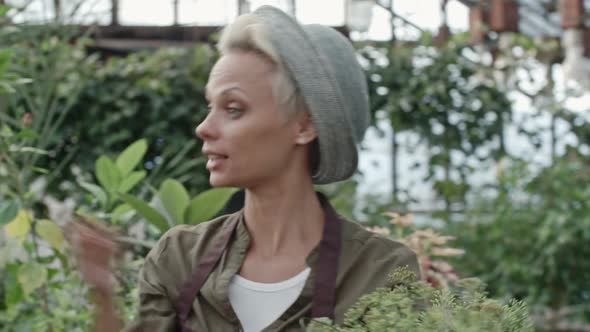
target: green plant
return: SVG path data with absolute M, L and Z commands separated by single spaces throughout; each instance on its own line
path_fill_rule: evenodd
M 83 301 L 69 296 L 81 293 L 80 283 L 69 267 L 69 263 L 65 253 L 64 235 L 57 222 L 47 217 L 46 212 L 38 208 L 39 201 L 22 175 L 22 169 L 34 169 L 33 165 L 22 163 L 22 154 L 43 153 L 45 151 L 26 145 L 25 141 L 35 133 L 26 127 L 16 133 L 8 125 L 4 125 L 0 133 L 0 168 L 6 173 L 2 175 L 5 180 L 0 188 L 0 225 L 2 232 L 0 236 L 0 309 L 0 328 L 4 331 L 46 331 L 75 330 L 80 328 L 79 322 L 87 318 L 85 314 L 75 311 L 84 305 Z
M 505 154 L 503 135 L 504 122 L 509 119 L 512 107 L 506 95 L 494 81 L 480 79 L 477 74 L 486 66 L 465 57 L 471 46 L 459 37 L 442 47 L 433 47 L 430 37 L 426 34 L 416 46 L 406 46 L 390 43 L 376 46 L 370 45 L 359 48 L 359 53 L 367 62 L 367 72 L 373 123 L 377 123 L 381 119 L 387 121 L 393 129 L 395 143 L 393 147 L 393 168 L 395 173 L 397 157 L 402 132 L 417 137 L 416 143 L 406 144 L 409 152 L 415 151 L 419 145 L 427 147 L 426 176 L 423 180 L 431 182 L 435 191 L 449 210 L 453 204 L 464 203 L 466 195 L 471 188 L 465 177 L 474 170 L 474 163 L 463 162 L 468 158 L 476 157 L 481 162 L 498 159 Z M 395 187 L 393 191 L 396 202 L 398 193 L 402 188 Z
M 31 175 L 35 173 L 47 173 L 49 172 L 36 166 L 37 156 L 48 154 L 39 138 L 39 128 L 32 122 L 32 113 L 24 113 L 20 122 L 7 115 L 6 102 L 6 94 L 16 95 L 24 88 L 23 84 L 32 82 L 21 77 L 22 73 L 13 66 L 22 50 L 16 47 L 3 49 L 0 53 L 0 113 L 0 169 L 0 226 L 2 230 L 0 237 L 0 315 L 0 330 L 5 331 L 59 331 L 63 330 L 80 331 L 84 329 L 81 323 L 88 319 L 84 311 L 76 311 L 85 306 L 82 297 L 71 297 L 80 291 L 79 283 L 68 268 L 68 261 L 64 253 L 64 236 L 57 223 L 36 212 L 37 197 L 30 189 Z M 4 24 L 4 16 L 8 7 L 0 6 L 0 34 L 2 43 L 18 34 L 18 29 L 8 29 Z M 45 124 L 52 123 L 49 119 Z
M 150 142 L 141 168 L 147 171 L 146 181 L 156 186 L 166 178 L 173 178 L 185 184 L 193 195 L 209 187 L 207 174 L 204 165 L 205 160 L 200 153 L 200 142 L 195 139 L 194 129 L 206 116 L 206 105 L 204 89 L 210 69 L 217 55 L 208 45 L 195 45 L 194 49 L 160 49 L 156 51 L 136 53 L 123 57 L 111 57 L 104 62 L 96 65 L 94 75 L 84 82 L 79 98 L 65 119 L 61 132 L 64 145 L 56 151 L 55 160 L 62 159 L 69 148 L 76 147 L 76 165 L 84 170 L 91 169 L 98 156 L 112 154 L 122 150 L 138 137 L 143 137 Z M 64 174 L 69 179 L 71 174 Z
M 136 169 L 144 157 L 148 148 L 147 142 L 144 138 L 133 143 L 117 156 L 115 160 L 105 155 L 100 156 L 96 162 L 95 173 L 98 184 L 81 181 L 80 185 L 93 195 L 93 201 L 97 203 L 96 210 L 100 211 L 98 219 L 106 218 L 117 224 L 125 214 L 133 210 L 151 224 L 161 233 L 178 224 L 196 224 L 213 218 L 225 205 L 231 196 L 237 189 L 227 188 L 217 188 L 206 190 L 191 198 L 187 190 L 179 181 L 172 179 L 165 179 L 157 190 L 147 186 L 153 194 L 152 202 L 163 205 L 159 210 L 140 198 L 128 193 L 145 178 L 146 171 Z
M 438 289 L 425 282 L 415 280 L 415 275 L 405 268 L 395 270 L 391 275 L 388 287 L 379 289 L 362 297 L 354 306 L 347 311 L 342 325 L 336 326 L 329 321 L 324 319 L 313 321 L 306 330 L 312 332 L 335 331 L 395 331 L 414 332 L 451 331 L 462 332 L 467 331 L 530 332 L 534 331 L 525 303 L 513 300 L 505 304 L 493 299 L 486 298 L 481 282 L 476 279 L 465 279 L 460 281 L 453 287 L 449 289 Z
M 46 175 L 47 191 L 60 199 L 66 196 L 59 186 L 64 182 L 74 182 L 75 176 L 72 167 L 85 171 L 92 169 L 95 160 L 101 155 L 120 151 L 137 137 L 144 137 L 153 143 L 148 148 L 143 168 L 149 172 L 146 177 L 148 182 L 159 183 L 168 176 L 188 184 L 192 194 L 209 187 L 205 170 L 199 167 L 204 162 L 199 153 L 200 146 L 194 135 L 194 128 L 206 115 L 204 89 L 209 71 L 218 54 L 207 45 L 196 45 L 191 49 L 169 49 L 133 54 L 126 57 L 111 57 L 102 62 L 98 54 L 86 52 L 91 42 L 74 29 L 52 24 L 39 28 L 34 26 L 7 24 L 4 28 L 17 33 L 5 34 L 0 29 L 0 46 L 11 46 L 13 50 L 2 50 L 3 54 L 14 53 L 10 67 L 18 76 L 20 85 L 4 84 L 12 77 L 6 76 L 0 83 L 0 89 L 8 89 L 17 91 L 0 103 L 5 106 L 0 114 L 0 121 L 18 127 L 24 117 L 41 139 L 30 138 L 35 147 L 47 151 L 45 155 L 29 156 L 33 164 L 51 171 Z M 22 175 L 31 181 L 35 174 L 30 174 L 25 170 Z
M 57 151 L 65 147 L 61 130 L 67 117 L 80 97 L 85 80 L 93 74 L 98 56 L 89 56 L 85 53 L 86 39 L 80 38 L 73 42 L 69 42 L 74 31 L 70 29 L 51 25 L 43 29 L 35 27 L 9 25 L 4 27 L 15 32 L 0 39 L 0 44 L 11 44 L 14 51 L 9 69 L 17 77 L 27 78 L 28 84 L 13 85 L 14 92 L 6 97 L 4 107 L 0 113 L 0 121 L 13 128 L 26 128 L 30 130 L 28 137 L 22 137 L 21 143 L 44 153 L 16 154 L 12 158 L 23 165 L 30 165 L 37 168 L 33 169 L 28 167 L 22 168 L 19 173 L 24 183 L 32 183 L 39 174 L 38 169 L 44 169 L 46 185 L 52 188 L 59 186 L 64 174 L 75 155 L 77 147 L 72 145 L 56 160 Z
M 117 200 L 119 195 L 128 193 L 132 189 L 146 177 L 146 171 L 142 170 L 135 170 L 144 156 L 147 149 L 147 142 L 144 138 L 135 142 L 125 149 L 114 161 L 106 155 L 101 156 L 96 162 L 95 170 L 95 174 L 100 186 L 86 182 L 80 182 L 80 185 L 94 196 L 98 202 L 100 210 L 104 212 L 109 212 L 113 210 L 114 205 Z M 125 206 L 118 205 L 115 210 L 118 212 L 125 209 Z
M 558 161 L 556 165 L 543 169 L 540 173 L 532 172 L 526 163 L 515 160 L 501 172 L 500 183 L 504 189 L 494 197 L 480 198 L 479 207 L 470 210 L 465 221 L 455 221 L 447 226 L 447 231 L 456 236 L 458 245 L 466 250 L 466 256 L 452 262 L 461 273 L 478 277 L 488 284 L 491 295 L 499 297 L 514 297 L 527 300 L 535 313 L 538 326 L 549 331 L 561 324 L 568 324 L 572 321 L 590 322 L 590 294 L 588 284 L 590 277 L 590 249 L 586 244 L 590 242 L 590 191 L 587 184 L 590 180 L 588 165 L 574 154 Z
M 56 221 L 46 218 L 47 211 L 37 208 L 37 198 L 28 191 L 26 184 L 21 184 L 14 192 L 2 191 L 2 195 L 10 194 L 11 199 L 0 201 L 0 223 L 5 241 L 0 242 L 0 293 L 2 300 L 0 304 L 0 329 L 7 331 L 60 331 L 64 330 L 81 331 L 88 330 L 92 308 L 88 296 L 88 289 L 80 280 L 68 257 L 63 231 Z M 113 160 L 103 155 L 97 160 L 95 173 L 98 183 L 81 182 L 81 186 L 90 193 L 89 199 L 79 202 L 79 213 L 89 214 L 121 224 L 126 221 L 127 230 L 137 222 L 121 215 L 136 210 L 137 214 L 143 216 L 160 234 L 173 225 L 183 223 L 197 223 L 211 218 L 223 208 L 235 189 L 212 189 L 201 193 L 191 199 L 186 190 L 178 181 L 170 179 L 164 181 L 154 196 L 161 200 L 164 210 L 160 211 L 128 193 L 142 186 L 146 171 L 136 169 L 147 151 L 147 143 L 143 138 L 130 145 Z M 132 320 L 137 306 L 136 276 L 142 260 L 132 256 L 121 261 L 122 269 L 117 273 L 118 283 L 117 301 L 122 310 L 126 321 Z M 5 125 L 2 147 L 14 145 L 21 139 Z M 122 235 L 117 240 L 122 243 L 148 246 L 152 244 Z M 0 148 L 1 161 L 11 161 L 11 155 Z M 128 246 L 131 254 L 143 255 L 143 251 Z M 12 174 L 18 174 L 18 170 L 12 170 Z M 25 149 L 25 153 L 34 153 Z
M 171 226 L 182 224 L 197 224 L 209 220 L 221 211 L 230 198 L 237 190 L 233 188 L 215 188 L 207 190 L 191 198 L 187 191 L 181 183 L 172 179 L 167 179 L 162 184 L 159 190 L 155 195 L 162 205 L 164 209 L 160 211 L 152 207 L 147 203 L 135 197 L 128 194 L 122 194 L 121 198 L 139 214 L 163 233 L 168 230 Z

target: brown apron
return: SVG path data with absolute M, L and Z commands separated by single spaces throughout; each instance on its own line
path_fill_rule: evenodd
M 312 301 L 311 318 L 327 317 L 334 320 L 336 281 L 341 243 L 341 236 L 342 228 L 341 221 L 333 208 L 325 197 L 318 193 L 326 218 L 324 226 L 322 239 L 319 246 L 319 258 L 315 265 L 316 276 Z M 232 222 L 226 225 L 225 229 L 220 235 L 211 249 L 206 253 L 193 272 L 191 279 L 186 281 L 180 289 L 180 296 L 177 303 L 177 313 L 179 330 L 183 332 L 196 332 L 185 326 L 193 303 L 204 283 L 224 252 L 237 225 L 239 219 L 235 218 Z

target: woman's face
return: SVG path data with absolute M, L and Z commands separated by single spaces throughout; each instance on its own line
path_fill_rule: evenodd
M 212 186 L 225 186 L 249 188 L 259 185 L 277 178 L 294 165 L 303 143 L 309 142 L 302 139 L 302 132 L 309 130 L 302 116 L 293 116 L 280 109 L 274 98 L 272 85 L 274 74 L 274 66 L 269 60 L 253 52 L 233 51 L 220 58 L 211 71 L 206 90 L 209 112 L 206 118 L 196 129 L 196 133 L 204 142 L 202 152 L 208 156 L 207 168 L 210 172 L 210 182 Z

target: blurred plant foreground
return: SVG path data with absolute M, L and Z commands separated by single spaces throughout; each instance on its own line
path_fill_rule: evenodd
M 584 84 L 557 94 L 552 76 L 560 44 L 553 41 L 538 40 L 516 33 L 506 35 L 492 52 L 478 48 L 468 34 L 457 34 L 441 40 L 425 32 L 417 42 L 354 42 L 360 60 L 366 71 L 371 96 L 372 126 L 378 133 L 384 125 L 413 142 L 405 144 L 423 155 L 424 180 L 436 194 L 436 210 L 411 211 L 416 198 L 394 183 L 392 194 L 385 199 L 377 193 L 358 194 L 357 187 L 367 174 L 358 173 L 352 180 L 318 188 L 326 193 L 341 214 L 366 225 L 369 229 L 407 244 L 418 254 L 423 273 L 423 284 L 408 283 L 402 271 L 392 275 L 392 290 L 382 290 L 363 299 L 351 312 L 342 331 L 529 331 L 590 331 L 590 127 L 585 113 L 568 108 L 565 101 L 589 93 Z M 0 331 L 88 331 L 92 325 L 91 291 L 81 281 L 62 227 L 77 214 L 116 231 L 124 252 L 117 260 L 117 303 L 126 322 L 134 320 L 138 302 L 136 277 L 145 255 L 165 230 L 177 224 L 196 224 L 221 214 L 235 189 L 211 189 L 194 129 L 207 113 L 204 92 L 207 76 L 218 55 L 212 44 L 202 43 L 189 47 L 156 49 L 116 57 L 93 50 L 93 40 L 71 26 L 48 23 L 41 26 L 12 23 L 8 6 L 0 5 Z M 512 129 L 531 147 L 529 153 L 511 153 L 506 144 Z M 515 93 L 529 102 L 534 110 L 524 116 L 515 112 Z M 550 145 L 550 162 L 538 162 L 542 138 L 548 134 Z M 550 119 L 544 131 L 532 130 L 529 124 L 541 118 Z M 482 170 L 492 170 L 488 181 L 473 181 L 473 175 Z M 426 314 L 418 315 L 412 300 L 428 302 Z M 315 322 L 310 330 L 340 330 L 327 323 Z M 394 143 L 393 154 L 401 143 Z

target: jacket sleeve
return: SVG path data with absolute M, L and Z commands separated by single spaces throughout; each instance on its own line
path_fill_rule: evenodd
M 171 277 L 171 271 L 168 271 L 163 264 L 159 264 L 162 253 L 166 248 L 167 241 L 164 237 L 150 252 L 147 256 L 139 276 L 139 310 L 136 322 L 125 331 L 131 332 L 148 331 L 158 332 L 175 331 L 177 326 L 177 319 L 175 309 L 170 296 L 167 291 L 165 285 L 174 285 L 174 281 Z

